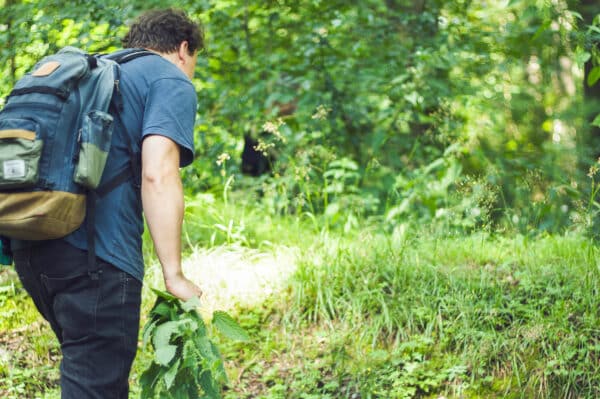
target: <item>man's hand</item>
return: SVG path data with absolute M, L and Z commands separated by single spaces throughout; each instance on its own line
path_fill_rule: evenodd
M 195 296 L 199 297 L 203 294 L 201 290 L 198 286 L 188 279 L 181 273 L 178 273 L 173 276 L 165 277 L 165 285 L 168 292 L 180 299 L 185 301 Z

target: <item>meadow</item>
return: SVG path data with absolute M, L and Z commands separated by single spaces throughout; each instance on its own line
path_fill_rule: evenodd
M 202 214 L 187 213 L 187 234 L 206 238 L 196 244 L 189 242 L 184 269 L 206 292 L 199 313 L 207 318 L 214 309 L 228 310 L 250 335 L 250 343 L 233 343 L 211 332 L 223 354 L 228 379 L 223 398 L 591 398 L 600 395 L 598 384 L 600 345 L 598 291 L 600 287 L 597 245 L 579 233 L 533 237 L 478 232 L 470 235 L 442 232 L 440 228 L 404 225 L 387 234 L 376 226 L 367 226 L 347 232 L 315 228 L 311 220 L 288 216 L 273 218 L 249 207 L 233 206 L 220 201 L 203 200 Z M 47 325 L 40 318 L 10 268 L 4 268 L 0 291 L 1 335 L 4 351 L 0 355 L 0 391 L 5 398 L 59 398 L 57 387 L 59 350 Z M 161 288 L 161 274 L 150 251 L 145 282 L 143 315 L 147 315 L 156 297 L 149 288 Z M 152 353 L 140 347 L 131 377 L 132 397 L 140 393 L 139 375 L 152 361 Z M 199 204 L 190 199 L 190 213 Z

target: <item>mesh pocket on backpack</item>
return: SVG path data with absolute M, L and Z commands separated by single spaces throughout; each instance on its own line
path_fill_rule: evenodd
M 77 165 L 75 171 L 74 178 L 75 182 L 87 188 L 94 189 L 98 187 L 103 173 L 111 143 L 113 124 L 113 119 L 111 115 L 100 111 L 90 111 L 84 118 L 80 134 L 80 146 Z
M 41 140 L 37 139 L 39 128 L 38 124 L 31 120 L 14 118 L 16 119 L 6 119 L 0 122 L 0 189 L 24 188 L 34 186 L 38 179 L 39 162 L 42 150 L 43 144 Z

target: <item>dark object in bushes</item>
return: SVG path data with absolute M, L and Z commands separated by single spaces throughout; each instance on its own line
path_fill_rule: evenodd
M 256 140 L 251 133 L 244 134 L 244 148 L 241 157 L 241 170 L 243 174 L 257 177 L 264 174 L 271 173 L 273 169 L 273 165 L 277 158 L 277 153 L 269 143 L 269 139 L 272 134 L 263 129 Z M 275 101 L 268 110 L 267 114 L 271 115 L 276 114 L 281 120 L 291 116 L 295 113 L 297 106 L 297 101 L 295 99 L 283 103 Z
M 256 177 L 271 172 L 272 168 L 272 164 L 275 160 L 275 156 L 271 153 L 267 152 L 267 154 L 256 149 L 260 142 L 247 133 L 244 137 L 244 148 L 241 157 L 241 169 L 242 173 L 248 175 Z

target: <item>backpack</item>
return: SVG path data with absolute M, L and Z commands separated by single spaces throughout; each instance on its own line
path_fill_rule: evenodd
M 44 240 L 64 237 L 79 227 L 85 218 L 87 208 L 92 228 L 95 198 L 104 195 L 136 174 L 140 162 L 130 146 L 131 167 L 121 172 L 99 187 L 110 148 L 114 118 L 119 116 L 122 105 L 119 89 L 120 64 L 144 55 L 155 54 L 142 49 L 132 49 L 108 56 L 92 55 L 72 47 L 66 47 L 57 53 L 44 58 L 36 64 L 32 71 L 19 80 L 7 98 L 6 104 L 0 112 L 0 235 L 14 239 L 27 240 Z M 127 140 L 130 145 L 132 139 L 127 132 Z

